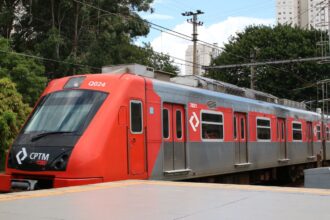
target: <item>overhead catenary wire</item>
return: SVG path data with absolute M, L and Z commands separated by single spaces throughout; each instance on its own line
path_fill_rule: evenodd
M 175 60 L 183 61 L 184 62 L 192 64 L 190 65 L 188 64 L 184 66 L 194 67 L 193 66 L 194 62 L 190 61 L 180 58 L 167 54 L 166 54 L 162 52 L 152 51 L 155 53 L 163 56 L 167 56 Z M 147 48 L 141 47 L 136 45 L 134 45 L 138 48 L 142 50 L 148 50 Z M 197 63 L 195 65 L 202 67 L 202 65 Z M 175 62 L 171 61 L 174 63 L 177 63 Z M 178 64 L 182 65 L 181 63 Z
M 282 64 L 299 62 L 316 61 L 320 61 L 326 59 L 330 59 L 330 56 L 326 56 L 328 57 L 313 57 L 305 58 L 289 59 L 283 60 L 269 61 L 257 62 L 251 63 L 233 64 L 226 65 L 212 66 L 205 66 L 202 68 L 207 69 L 219 69 L 234 68 L 243 67 L 260 66 L 265 65 Z
M 27 54 L 18 52 L 10 51 L 0 50 L 0 53 L 4 53 L 11 54 L 15 55 L 20 56 L 26 57 L 39 60 L 51 62 L 67 64 L 79 67 L 86 67 L 91 69 L 100 70 L 101 70 L 101 68 L 93 66 L 80 64 L 70 62 L 59 60 L 48 58 L 43 57 L 34 55 Z
M 129 15 L 129 16 L 121 14 L 108 11 L 82 1 L 76 0 L 72 0 L 78 3 L 83 4 L 87 6 L 103 12 L 109 14 L 123 17 L 127 19 L 127 18 L 131 18 L 138 19 L 145 22 L 150 25 L 153 26 L 152 28 L 163 32 L 168 34 L 172 34 L 173 36 L 182 38 L 182 39 L 191 41 L 191 37 L 187 35 L 181 33 L 162 26 L 148 21 L 132 15 Z M 83 67 L 87 67 L 95 69 L 99 69 L 101 68 L 91 66 L 72 63 L 69 62 L 56 60 L 47 58 L 34 56 L 34 58 L 38 58 L 44 60 L 55 62 L 64 63 Z M 224 49 L 220 47 L 201 40 L 197 40 L 200 42 L 213 48 L 217 48 L 221 50 Z M 195 63 L 186 60 L 175 57 L 172 56 L 167 54 L 168 56 L 173 58 L 174 59 L 179 60 L 193 64 Z M 245 59 L 246 60 L 250 59 L 248 58 L 231 53 L 232 54 L 237 57 L 240 57 Z M 163 29 L 168 31 L 159 30 Z M 158 52 L 154 51 L 155 53 L 160 53 Z M 199 64 L 195 64 L 200 66 L 202 66 Z M 165 54 L 161 53 L 160 54 L 164 55 Z M 273 68 L 275 67 L 270 66 Z M 185 65 L 188 66 L 190 65 Z
M 89 65 L 79 64 L 71 62 L 60 60 L 34 55 L 18 52 L 10 51 L 0 50 L 0 53 L 4 53 L 16 55 L 30 58 L 44 61 L 51 62 L 66 64 L 71 65 L 78 67 L 83 67 L 93 69 L 98 71 L 102 71 L 100 67 L 91 66 Z M 172 56 L 168 54 L 161 53 L 156 51 L 152 51 L 157 54 L 164 55 L 168 56 L 174 59 L 189 63 L 193 64 L 194 63 L 177 57 Z M 176 62 L 172 62 L 180 65 L 191 66 L 189 65 Z M 138 48 L 143 49 L 145 49 L 146 48 L 140 47 Z M 201 66 L 200 64 L 196 64 L 196 65 Z M 139 47 L 136 45 L 135 45 L 135 46 Z M 80 2 L 79 0 L 78 2 Z
M 164 33 L 169 34 L 176 37 L 183 39 L 183 40 L 192 41 L 192 37 L 187 35 L 170 29 L 154 23 L 138 17 L 136 17 L 132 15 L 125 15 L 118 13 L 111 12 L 95 6 L 91 4 L 77 0 L 72 0 L 76 2 L 92 8 L 96 10 L 98 10 L 107 14 L 109 14 L 125 18 L 126 19 L 137 19 L 150 25 L 150 28 L 160 31 Z M 218 46 L 216 46 L 207 42 L 202 41 L 198 40 L 203 43 L 207 46 L 213 47 L 213 48 Z M 179 59 L 186 62 L 193 64 L 195 64 L 192 62 L 168 55 L 169 56 L 175 59 Z M 196 63 L 197 66 L 203 66 L 200 64 Z M 220 47 L 217 48 L 221 49 Z
M 78 0 L 72 0 L 75 1 L 77 3 L 79 3 L 92 8 L 96 10 L 102 11 L 102 12 L 127 19 L 134 19 L 142 21 L 151 26 L 153 26 L 153 29 L 160 28 L 158 29 L 163 29 L 162 31 L 165 33 L 171 33 L 182 39 L 189 41 L 192 41 L 192 37 L 188 35 L 181 33 L 177 31 L 171 30 L 171 29 L 154 23 L 142 18 L 131 15 L 125 15 L 118 13 L 111 12 L 95 6 L 91 4 Z M 213 44 L 206 42 L 207 41 L 197 40 L 200 42 L 206 46 L 207 46 L 221 50 L 222 48 Z
M 174 31 L 170 29 L 157 24 L 155 24 L 151 22 L 141 18 L 130 15 L 124 15 L 117 13 L 110 12 L 106 10 L 99 8 L 95 6 L 78 0 L 74 0 L 75 2 L 86 5 L 87 6 L 96 9 L 94 10 L 99 10 L 105 13 L 117 16 L 120 16 L 125 18 L 129 18 L 138 19 L 145 22 L 150 25 L 155 27 L 151 27 L 154 29 L 158 28 L 163 29 L 167 31 L 160 30 L 158 29 L 158 31 L 162 31 L 164 33 L 170 34 L 174 36 L 179 37 L 182 39 L 191 41 L 193 39 L 189 36 L 176 31 Z M 197 40 L 203 44 L 204 45 L 221 50 L 223 50 L 224 49 L 216 45 L 206 42 L 207 41 Z M 245 60 L 249 60 L 249 58 L 241 56 L 231 53 L 234 56 L 243 58 Z M 271 66 L 270 67 L 272 68 L 287 72 L 289 71 L 282 70 L 282 69 Z M 300 80 L 302 80 L 301 77 Z M 201 64 L 196 64 L 199 65 Z
M 47 58 L 39 56 L 33 55 L 17 52 L 0 50 L 0 53 L 12 54 L 14 55 L 26 57 L 30 58 L 44 61 L 51 62 L 61 63 L 75 66 L 79 67 L 83 67 L 92 69 L 100 71 L 102 70 L 102 68 L 93 66 L 80 64 L 64 61 Z M 193 66 L 185 63 L 181 63 L 173 61 L 172 62 L 174 63 L 182 66 L 182 65 L 190 67 L 192 67 Z M 177 58 L 175 59 L 183 61 L 185 62 L 187 60 L 179 59 L 181 58 Z M 164 54 L 154 51 L 156 53 L 164 55 Z M 143 47 L 142 49 L 144 49 Z
M 131 18 L 138 19 L 150 25 L 150 27 L 163 33 L 169 34 L 182 39 L 192 41 L 192 38 L 189 36 L 162 26 L 146 20 L 141 18 L 130 15 Z M 74 0 L 74 1 L 79 3 L 84 4 L 97 10 L 99 10 L 110 14 L 119 16 L 123 16 L 122 14 L 114 13 L 108 11 L 97 7 L 87 3 L 79 1 L 80 0 Z M 221 50 L 223 50 L 224 49 L 216 45 L 206 42 L 207 41 L 198 40 L 201 44 L 209 47 Z M 285 72 L 289 72 L 289 71 L 281 69 L 281 68 L 274 67 L 271 63 L 265 63 L 265 65 L 269 65 L 272 68 Z M 241 57 L 245 60 L 249 60 L 249 58 L 230 53 L 231 54 L 237 57 Z M 293 74 L 296 78 L 302 81 L 307 82 L 307 81 L 300 77 L 295 74 Z M 170 55 L 167 56 L 171 57 L 175 59 L 179 59 L 177 58 Z M 307 12 L 309 10 L 305 10 L 305 11 L 300 14 L 302 14 Z M 123 17 L 128 18 L 128 15 Z M 190 65 L 184 64 L 188 67 Z M 189 62 L 192 63 L 194 66 L 194 62 Z M 176 64 L 183 65 L 179 63 L 178 63 Z M 186 60 L 183 61 L 187 62 Z M 182 59 L 180 59 L 180 60 L 184 60 Z M 199 65 L 201 64 L 196 64 Z

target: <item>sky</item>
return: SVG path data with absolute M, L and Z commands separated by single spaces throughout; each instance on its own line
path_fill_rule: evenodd
M 253 25 L 275 25 L 275 0 L 154 0 L 152 6 L 154 9 L 154 13 L 140 13 L 141 17 L 153 23 L 184 34 L 191 36 L 192 32 L 192 24 L 187 23 L 186 18 L 180 14 L 186 11 L 193 11 L 200 10 L 205 13 L 198 16 L 198 20 L 203 22 L 203 26 L 198 26 L 198 39 L 212 44 L 217 43 L 221 48 L 228 40 L 228 38 L 235 35 L 235 33 L 243 31 L 246 26 Z M 164 53 L 184 60 L 187 47 L 193 42 L 178 38 L 157 30 L 151 29 L 147 37 L 141 37 L 136 40 L 136 44 L 140 45 L 144 42 L 150 42 L 155 51 Z M 185 65 L 176 64 L 180 69 L 183 74 L 185 70 Z M 183 61 L 175 60 L 178 63 L 184 63 Z

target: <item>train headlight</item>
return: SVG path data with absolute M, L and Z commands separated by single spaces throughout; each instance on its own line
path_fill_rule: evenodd
M 69 155 L 67 154 L 63 154 L 54 161 L 51 166 L 53 168 L 51 169 L 58 170 L 65 170 L 66 168 L 69 157 Z
M 84 76 L 80 76 L 82 77 L 71 77 L 64 86 L 64 89 L 73 88 L 79 88 L 82 83 L 86 77 Z

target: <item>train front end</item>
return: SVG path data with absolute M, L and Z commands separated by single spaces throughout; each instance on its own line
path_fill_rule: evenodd
M 98 75 L 86 75 L 82 76 L 67 77 L 53 81 L 48 85 L 30 116 L 14 142 L 7 156 L 5 173 L 0 175 L 0 191 L 5 192 L 13 190 L 35 190 L 33 189 L 60 187 L 102 182 L 103 180 L 103 174 L 101 169 L 99 169 L 102 159 L 100 156 L 107 140 L 105 135 L 100 135 L 100 132 L 111 132 L 107 130 L 105 123 L 105 118 L 100 111 L 109 111 L 105 105 L 105 102 L 109 102 L 111 77 L 105 78 Z

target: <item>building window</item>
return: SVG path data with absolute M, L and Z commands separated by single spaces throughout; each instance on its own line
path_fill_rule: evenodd
M 316 127 L 317 136 L 317 140 L 321 140 L 321 127 L 322 126 L 318 125 Z
M 271 138 L 271 132 L 270 119 L 261 118 L 257 118 L 257 139 L 260 140 L 264 140 L 269 141 Z
M 202 139 L 205 140 L 223 140 L 223 115 L 220 113 L 214 113 L 206 112 L 202 112 L 201 117 L 202 121 L 201 119 L 202 129 L 201 128 L 202 135 Z
M 140 101 L 135 101 L 135 100 L 130 102 L 130 107 L 131 125 L 131 132 L 134 133 L 142 133 L 143 122 L 142 121 L 142 102 Z
M 293 140 L 297 141 L 301 141 L 302 139 L 302 124 L 299 122 L 293 122 L 292 124 Z

